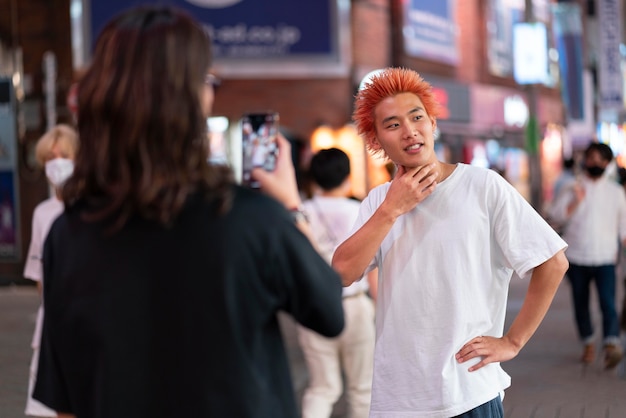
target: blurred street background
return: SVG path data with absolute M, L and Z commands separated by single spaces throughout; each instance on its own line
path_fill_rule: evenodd
M 201 22 L 213 38 L 214 72 L 221 80 L 212 117 L 208 119 L 211 158 L 231 165 L 237 176 L 241 160 L 240 119 L 245 112 L 271 110 L 279 113 L 282 133 L 292 142 L 292 155 L 303 195 L 310 194 L 306 171 L 312 152 L 333 146 L 344 150 L 351 159 L 353 197 L 363 199 L 371 188 L 391 179 L 388 162 L 368 155 L 350 120 L 355 92 L 370 73 L 389 66 L 414 68 L 431 84 L 442 109 L 437 121 L 436 151 L 440 160 L 452 163 L 461 162 L 497 170 L 544 216 L 552 203 L 555 183 L 563 171 L 563 160 L 573 158 L 576 172 L 580 170 L 580 153 L 591 141 L 607 143 L 616 156 L 608 175 L 626 165 L 626 109 L 624 98 L 626 8 L 623 0 L 323 0 L 304 2 L 289 0 L 159 0 L 185 9 Z M 75 124 L 77 107 L 76 85 L 89 62 L 92 43 L 106 20 L 129 6 L 156 1 L 148 0 L 0 0 L 0 418 L 23 417 L 31 352 L 30 345 L 38 302 L 35 286 L 27 285 L 21 274 L 30 240 L 33 209 L 51 193 L 45 175 L 34 159 L 34 143 L 56 123 Z M 610 372 L 603 371 L 601 358 L 585 369 L 578 360 L 582 350 L 576 338 L 568 284 L 565 280 L 544 323 L 519 357 L 503 365 L 514 381 L 504 400 L 506 418 L 626 418 L 626 371 L 623 363 Z M 289 317 L 282 318 L 291 360 L 295 392 L 299 399 L 308 377 Z M 511 320 L 521 305 L 526 282 L 512 282 L 508 316 Z M 345 416 L 345 401 L 335 407 L 335 418 Z M 623 294 L 622 279 L 618 281 L 618 302 Z

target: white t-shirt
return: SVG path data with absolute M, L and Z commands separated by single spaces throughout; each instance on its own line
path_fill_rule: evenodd
M 33 213 L 32 222 L 32 227 L 31 240 L 23 274 L 27 278 L 36 281 L 41 281 L 43 277 L 41 261 L 45 239 L 53 222 L 63 211 L 64 207 L 63 202 L 55 197 L 51 197 L 37 205 Z
M 433 193 L 411 211 L 397 219 L 367 270 L 378 267 L 379 274 L 376 323 L 377 335 L 371 411 L 371 417 L 449 417 L 463 413 L 492 399 L 510 385 L 510 378 L 496 362 L 470 373 L 466 370 L 480 359 L 460 364 L 455 360 L 455 354 L 469 339 L 482 335 L 503 336 L 509 282 L 514 273 L 521 277 L 529 277 L 534 267 L 546 261 L 567 245 L 521 195 L 496 172 L 459 163 L 453 173 L 435 189 Z M 384 200 L 391 183 L 387 183 L 372 190 L 362 204 L 355 231 L 365 223 Z
M 311 199 L 303 202 L 303 207 L 307 214 L 309 221 L 312 234 L 316 242 L 319 252 L 327 261 L 330 264 L 332 260 L 332 256 L 337 247 L 346 239 L 350 236 L 350 233 L 359 213 L 360 203 L 355 200 L 343 197 L 316 196 Z M 362 292 L 367 291 L 369 287 L 368 281 L 361 278 L 343 289 L 343 297 Z
M 43 280 L 42 262 L 43 248 L 46 237 L 53 222 L 63 212 L 64 206 L 62 201 L 53 196 L 38 204 L 33 213 L 32 224 L 31 240 L 23 274 L 24 277 L 38 282 Z M 41 329 L 43 321 L 43 310 L 41 306 L 38 311 L 35 329 L 31 345 L 34 348 L 38 348 L 41 337 Z
M 567 256 L 571 263 L 586 266 L 597 266 L 617 263 L 619 240 L 626 238 L 626 196 L 621 186 L 606 174 L 595 182 L 585 176 L 577 183 L 585 189 L 585 196 L 568 219 L 566 212 L 568 204 L 574 199 L 574 190 L 575 182 L 571 182 L 556 199 L 551 209 L 551 216 L 558 222 L 564 224 L 563 237 L 568 243 Z

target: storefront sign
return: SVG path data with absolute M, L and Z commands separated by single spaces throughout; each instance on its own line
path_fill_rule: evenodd
M 514 29 L 519 24 L 525 21 L 525 0 L 486 0 L 487 10 L 486 14 L 488 63 L 490 72 L 495 75 L 505 77 L 512 76 L 514 71 L 514 52 L 516 49 L 513 44 L 514 40 Z M 550 21 L 549 10 L 550 1 L 546 0 L 532 0 L 533 8 L 534 21 L 545 24 Z M 536 46 L 533 42 L 527 41 L 523 46 Z M 545 79 L 540 81 L 544 84 L 547 80 Z M 549 38 L 546 42 L 550 42 Z
M 438 119 L 439 122 L 447 122 L 466 123 L 470 121 L 470 108 L 469 89 L 467 85 L 448 80 L 429 77 L 425 75 L 425 79 L 431 83 L 435 97 L 440 106 L 440 113 Z
M 513 28 L 515 24 L 523 21 L 524 17 L 524 3 L 520 2 L 495 0 L 489 0 L 487 8 L 487 39 L 488 63 L 490 72 L 495 75 L 505 77 L 510 77 L 513 73 Z
M 546 82 L 548 78 L 548 63 L 547 34 L 546 27 L 543 23 L 537 22 L 532 23 L 517 23 L 514 27 L 513 47 L 514 57 L 514 78 L 518 84 L 537 84 Z
M 623 103 L 622 80 L 620 48 L 621 34 L 622 29 L 621 24 L 622 15 L 621 12 L 620 0 L 598 0 L 598 20 L 600 23 L 598 26 L 599 33 L 598 68 L 599 89 L 598 94 L 598 104 L 600 108 L 610 108 L 621 109 L 624 107 Z
M 269 75 L 274 76 L 315 74 L 320 75 L 339 75 L 348 73 L 346 44 L 349 40 L 349 0 L 326 0 L 299 2 L 288 0 L 169 0 L 169 4 L 186 10 L 202 23 L 212 38 L 215 64 L 230 76 L 245 75 Z M 145 3 L 141 1 L 115 0 L 91 0 L 91 32 L 94 40 L 106 21 L 127 8 Z
M 559 57 L 559 66 L 561 73 L 561 96 L 570 120 L 581 120 L 585 118 L 583 80 L 583 49 L 581 13 L 580 5 L 572 3 L 559 3 L 552 6 L 553 18 L 553 30 Z
M 454 65 L 459 60 L 456 42 L 457 28 L 455 16 L 456 12 L 456 0 L 441 0 L 437 1 L 423 0 L 408 0 L 403 2 L 403 31 L 404 47 L 407 54 L 413 56 L 442 62 Z

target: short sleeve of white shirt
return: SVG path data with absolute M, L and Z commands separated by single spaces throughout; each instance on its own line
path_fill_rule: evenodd
M 42 266 L 41 261 L 45 239 L 53 222 L 63 211 L 63 202 L 55 197 L 52 197 L 38 204 L 33 213 L 31 239 L 23 273 L 24 277 L 36 281 L 41 281 L 43 277 Z
M 494 227 L 494 236 L 510 264 L 520 278 L 527 278 L 534 267 L 542 263 L 562 249 L 566 249 L 567 245 L 541 216 L 520 194 L 516 189 L 501 176 L 487 169 L 487 176 L 482 179 L 480 184 L 470 185 L 454 188 L 456 192 L 476 194 L 487 199 L 482 201 L 483 206 L 475 208 L 480 210 L 493 209 L 491 214 Z M 374 188 L 362 202 L 357 219 L 350 234 L 355 233 L 369 219 L 382 203 L 391 184 L 390 182 Z M 449 198 L 457 202 L 458 213 L 455 219 L 460 220 L 459 227 L 467 223 L 470 214 L 474 211 L 471 202 L 475 200 L 471 195 L 458 194 Z M 458 184 L 460 179 L 472 183 L 476 182 L 475 175 L 476 168 L 463 164 L 458 164 L 453 181 Z M 366 268 L 366 273 L 377 267 L 381 254 L 380 249 L 376 256 Z M 448 187 L 443 182 L 438 188 Z M 532 254 L 536 255 L 532 258 L 528 258 Z

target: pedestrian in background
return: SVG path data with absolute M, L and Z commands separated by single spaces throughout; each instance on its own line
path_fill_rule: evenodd
M 345 375 L 345 389 L 349 418 L 365 418 L 369 416 L 375 336 L 373 303 L 367 292 L 375 296 L 376 276 L 373 272 L 343 289 L 343 306 L 346 324 L 344 331 L 338 337 L 328 338 L 302 326 L 298 327 L 298 338 L 309 373 L 309 381 L 302 400 L 302 418 L 328 418 L 332 415 L 333 407 L 343 392 L 343 376 Z M 312 198 L 304 202 L 303 206 L 309 218 L 311 229 L 319 252 L 330 264 L 334 250 L 348 235 L 358 215 L 359 202 L 351 198 L 350 163 L 348 155 L 340 149 L 331 148 L 318 151 L 311 159 L 309 171 L 314 190 Z
M 561 172 L 554 183 L 552 198 L 549 206 L 547 210 L 546 218 L 550 225 L 560 234 L 562 234 L 564 226 L 552 219 L 550 206 L 553 204 L 557 197 L 562 191 L 564 189 L 568 188 L 572 183 L 576 181 L 575 162 L 574 157 L 562 160 L 562 168 Z
M 64 124 L 59 124 L 47 131 L 37 142 L 35 149 L 35 157 L 37 162 L 44 170 L 47 179 L 53 194 L 35 207 L 32 218 L 31 238 L 23 274 L 25 278 L 35 281 L 41 296 L 43 287 L 42 256 L 45 239 L 53 222 L 63 211 L 64 205 L 61 199 L 61 192 L 63 184 L 72 175 L 74 164 L 74 159 L 79 147 L 78 135 L 74 127 Z M 36 378 L 41 336 L 41 329 L 43 322 L 43 306 L 39 305 L 36 322 L 31 345 L 33 352 L 29 374 L 28 396 L 25 411 L 25 415 L 43 417 L 56 417 L 57 413 L 31 397 Z
M 356 95 L 353 118 L 369 149 L 392 160 L 399 167 L 392 181 L 374 188 L 363 201 L 352 235 L 336 249 L 332 263 L 347 285 L 377 266 L 379 272 L 376 311 L 376 344 L 370 417 L 408 416 L 415 417 L 503 417 L 502 393 L 510 384 L 510 379 L 499 363 L 515 358 L 534 333 L 545 315 L 567 268 L 564 251 L 566 244 L 528 202 L 500 175 L 493 170 L 462 164 L 448 164 L 438 160 L 434 147 L 437 107 L 431 86 L 411 69 L 389 68 L 373 76 Z M 507 332 L 503 333 L 509 284 L 512 277 L 531 279 L 522 307 Z
M 56 410 L 79 417 L 293 417 L 298 415 L 285 347 L 277 314 L 284 310 L 298 322 L 328 337 L 337 336 L 344 328 L 340 278 L 317 252 L 305 234 L 310 231 L 301 217 L 290 214 L 301 205 L 288 141 L 280 135 L 278 163 L 274 172 L 253 171 L 264 193 L 234 185 L 232 172 L 220 165 L 208 164 L 207 123 L 214 97 L 211 69 L 211 42 L 202 26 L 181 10 L 159 6 L 147 6 L 126 11 L 106 24 L 96 42 L 92 62 L 78 85 L 78 129 L 81 142 L 73 175 L 62 188 L 66 211 L 54 222 L 46 241 L 43 258 L 45 310 L 40 359 L 34 398 Z
M 626 288 L 626 245 L 620 242 L 619 245 L 619 253 L 616 271 L 618 281 L 621 280 L 625 290 Z M 621 331 L 626 331 L 626 292 L 624 292 L 621 305 L 620 324 Z M 617 173 L 618 182 L 626 194 L 626 168 L 622 167 L 618 167 L 616 175 Z
M 591 283 L 595 283 L 602 316 L 602 334 L 604 350 L 604 366 L 608 369 L 614 368 L 621 361 L 623 354 L 620 345 L 619 332 L 620 328 L 616 307 L 616 266 L 618 255 L 619 242 L 626 243 L 626 195 L 622 187 L 607 175 L 606 168 L 613 159 L 613 153 L 609 145 L 593 142 L 584 150 L 584 165 L 585 173 L 579 181 L 573 183 L 558 196 L 551 209 L 551 218 L 563 225 L 563 237 L 569 244 L 566 254 L 570 263 L 567 275 L 571 288 L 576 326 L 579 337 L 583 344 L 582 362 L 591 364 L 595 359 L 594 327 L 592 322 L 589 305 Z

